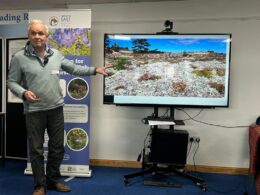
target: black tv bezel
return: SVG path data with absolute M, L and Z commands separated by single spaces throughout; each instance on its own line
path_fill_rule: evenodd
M 182 104 L 154 104 L 134 103 L 117 103 L 113 101 L 105 101 L 108 99 L 112 99 L 115 97 L 111 95 L 105 95 L 105 77 L 103 77 L 103 104 L 106 105 L 126 106 L 137 107 L 162 107 L 191 108 L 217 108 L 215 107 L 222 108 L 228 108 L 230 103 L 229 101 L 230 99 L 230 74 L 231 58 L 231 54 L 232 34 L 230 33 L 174 33 L 176 32 L 170 33 L 165 33 L 159 32 L 161 33 L 104 33 L 103 46 L 103 63 L 105 67 L 105 42 L 106 36 L 111 35 L 156 35 L 160 36 L 167 35 L 167 36 L 172 35 L 174 36 L 185 35 L 189 36 L 194 35 L 211 35 L 222 36 L 222 35 L 231 37 L 230 38 L 229 49 L 229 64 L 228 79 L 227 83 L 228 85 L 227 104 L 225 105 L 202 105 Z

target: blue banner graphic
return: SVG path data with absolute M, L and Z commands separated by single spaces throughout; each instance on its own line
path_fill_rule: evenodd
M 79 176 L 86 177 L 91 176 L 91 172 L 89 169 L 89 141 L 90 125 L 89 121 L 90 111 L 90 77 L 75 76 L 63 71 L 60 71 L 60 84 L 63 94 L 65 102 L 64 110 L 65 124 L 65 135 L 64 139 L 65 155 L 60 169 L 62 175 L 69 176 Z M 29 12 L 29 18 L 31 19 L 36 18 L 41 20 L 45 23 L 49 25 L 50 36 L 48 42 L 49 46 L 52 48 L 58 49 L 64 56 L 75 64 L 82 66 L 90 66 L 91 60 L 91 28 L 90 24 L 91 18 L 91 10 L 72 10 L 70 11 L 57 11 L 45 12 L 43 11 Z M 48 151 L 48 136 L 46 132 L 44 148 L 45 146 L 45 157 L 47 157 Z M 28 160 L 26 172 L 27 173 L 31 172 L 30 163 Z

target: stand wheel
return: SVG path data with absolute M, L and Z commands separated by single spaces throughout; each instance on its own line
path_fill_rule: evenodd
M 129 181 L 128 180 L 124 178 L 124 183 L 126 187 L 129 183 Z
M 207 191 L 206 185 L 207 184 L 203 183 L 202 183 L 199 182 L 195 184 L 200 187 L 202 191 L 205 191 L 203 192 Z

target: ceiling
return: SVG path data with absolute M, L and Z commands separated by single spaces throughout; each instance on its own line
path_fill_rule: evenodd
M 152 2 L 171 1 L 169 0 L 33 0 L 35 1 L 29 0 L 1 0 L 0 3 L 0 10 L 24 10 L 35 9 L 56 8 L 67 8 L 68 5 L 80 5 L 84 4 L 88 5 L 95 4 L 100 4 L 121 3 L 129 3 L 148 2 Z M 170 0 L 173 1 L 188 1 L 186 0 Z

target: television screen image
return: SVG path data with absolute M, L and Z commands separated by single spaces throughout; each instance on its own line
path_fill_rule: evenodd
M 156 105 L 191 107 L 228 107 L 229 101 L 229 82 L 231 39 L 231 34 L 104 34 L 104 65 L 113 64 L 113 68 L 108 69 L 108 75 L 104 79 L 104 103 L 106 104 L 151 106 Z

